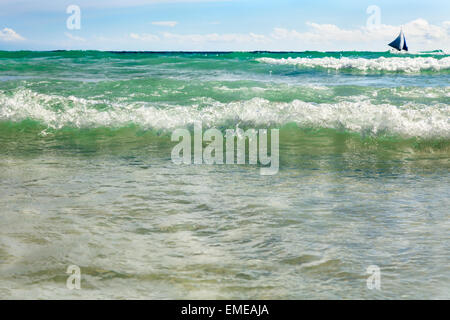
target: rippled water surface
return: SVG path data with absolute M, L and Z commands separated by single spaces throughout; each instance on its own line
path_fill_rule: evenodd
M 258 299 L 362 299 L 450 298 L 450 222 L 449 218 L 450 172 L 450 58 L 446 55 L 396 55 L 370 52 L 302 53 L 117 53 L 75 52 L 0 52 L 0 298 L 53 298 Z M 261 176 L 258 165 L 174 165 L 171 160 L 171 132 L 177 128 L 191 128 L 199 120 L 205 128 L 280 128 L 280 170 L 275 176 Z M 67 266 L 76 264 L 82 270 L 81 290 L 67 290 Z M 381 290 L 368 290 L 366 268 L 375 264 L 381 269 Z

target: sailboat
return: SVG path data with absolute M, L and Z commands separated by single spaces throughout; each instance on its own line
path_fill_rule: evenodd
M 407 53 L 408 49 L 405 37 L 403 32 L 401 28 L 399 35 L 398 36 L 395 40 L 388 44 L 391 47 L 397 50 L 397 52 L 406 51 Z

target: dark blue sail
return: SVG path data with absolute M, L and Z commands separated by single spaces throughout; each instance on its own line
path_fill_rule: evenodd
M 401 34 L 399 34 L 399 35 L 395 40 L 388 44 L 390 46 L 400 51 L 401 51 L 402 47 L 401 46 Z M 404 47 L 406 44 L 405 42 Z
M 403 48 L 402 49 L 406 51 L 408 51 L 408 46 L 407 48 L 406 40 L 403 34 Z

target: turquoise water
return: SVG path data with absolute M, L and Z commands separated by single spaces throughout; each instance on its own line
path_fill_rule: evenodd
M 450 140 L 450 55 L 441 54 L 394 55 L 386 52 L 214 53 L 127 53 L 87 51 L 49 52 L 0 52 L 0 298 L 162 298 L 255 299 L 450 298 L 449 242 Z M 258 165 L 174 165 L 171 160 L 171 133 L 178 128 L 191 128 L 195 121 L 201 121 L 205 129 L 280 128 L 280 167 L 277 175 L 260 177 Z M 66 289 L 67 266 L 76 264 L 82 270 L 81 290 Z M 374 264 L 381 268 L 381 290 L 368 290 L 366 268 Z

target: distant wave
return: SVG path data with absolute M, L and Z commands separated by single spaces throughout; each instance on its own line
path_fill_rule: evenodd
M 396 72 L 415 73 L 423 71 L 435 71 L 450 70 L 450 57 L 439 58 L 429 57 L 382 57 L 374 59 L 358 58 L 350 58 L 346 57 L 338 58 L 331 57 L 315 58 L 283 58 L 279 59 L 262 57 L 264 58 L 257 58 L 256 60 L 263 63 L 282 65 L 295 65 L 308 68 L 321 68 L 338 70 L 345 69 L 352 69 L 362 71 L 381 71 Z
M 426 105 L 410 103 L 400 107 L 388 104 L 374 104 L 363 96 L 359 102 L 355 99 L 333 103 L 314 103 L 295 100 L 288 102 L 273 102 L 260 98 L 228 103 L 211 100 L 207 107 L 191 106 L 167 106 L 136 103 L 108 103 L 108 109 L 99 107 L 102 102 L 71 97 L 65 97 L 40 94 L 27 89 L 21 89 L 12 94 L 0 93 L 0 121 L 20 122 L 26 120 L 33 120 L 53 129 L 60 129 L 65 127 L 78 128 L 93 128 L 104 127 L 115 128 L 134 125 L 147 129 L 169 130 L 190 125 L 196 121 L 202 121 L 205 126 L 212 127 L 244 125 L 265 126 L 293 123 L 306 128 L 328 128 L 355 132 L 365 135 L 398 135 L 404 137 L 439 138 L 450 139 L 450 105 L 441 103 Z

